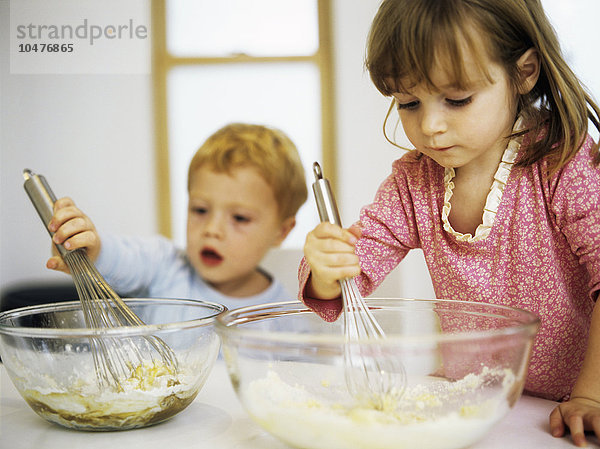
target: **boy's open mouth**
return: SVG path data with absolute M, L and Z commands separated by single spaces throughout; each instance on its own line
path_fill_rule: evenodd
M 218 265 L 223 261 L 223 257 L 217 252 L 211 248 L 205 248 L 200 252 L 201 259 L 203 263 L 209 266 L 214 266 Z

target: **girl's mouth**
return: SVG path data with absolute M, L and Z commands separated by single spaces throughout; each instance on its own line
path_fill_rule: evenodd
M 205 265 L 210 266 L 217 266 L 223 262 L 223 257 L 218 252 L 213 249 L 209 248 L 204 248 L 200 254 L 201 260 Z
M 443 152 L 448 150 L 452 148 L 452 146 L 448 146 L 450 147 L 429 147 L 429 150 L 431 150 L 435 152 Z

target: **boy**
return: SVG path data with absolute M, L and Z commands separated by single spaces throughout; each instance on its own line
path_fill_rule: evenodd
M 55 233 L 54 241 L 70 249 L 84 247 L 100 272 L 122 297 L 162 297 L 193 298 L 221 303 L 231 309 L 246 305 L 292 299 L 297 296 L 285 291 L 280 283 L 257 266 L 270 247 L 278 246 L 295 226 L 295 215 L 307 196 L 304 171 L 295 145 L 280 131 L 258 125 L 231 123 L 210 136 L 193 157 L 188 172 L 189 203 L 187 225 L 187 243 L 185 251 L 180 250 L 164 237 L 146 238 L 118 237 L 98 233 L 90 219 L 77 208 L 70 198 L 62 198 L 55 202 L 55 214 L 48 227 Z M 47 268 L 69 272 L 61 258 L 55 255 L 48 260 Z

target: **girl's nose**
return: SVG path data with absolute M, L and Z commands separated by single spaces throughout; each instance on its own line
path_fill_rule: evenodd
M 424 134 L 428 136 L 432 136 L 438 134 L 443 133 L 447 131 L 447 124 L 443 112 L 439 108 L 433 107 L 424 107 L 423 109 L 421 121 L 421 129 Z

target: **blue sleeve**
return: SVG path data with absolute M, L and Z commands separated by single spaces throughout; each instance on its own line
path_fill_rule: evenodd
M 108 234 L 100 234 L 102 244 L 101 251 L 96 262 L 96 267 L 108 283 L 122 296 L 138 297 L 148 295 L 152 285 L 160 281 L 160 277 L 164 273 L 165 267 L 169 265 L 176 259 L 178 252 L 172 242 L 162 236 L 148 237 L 132 237 L 116 236 Z

